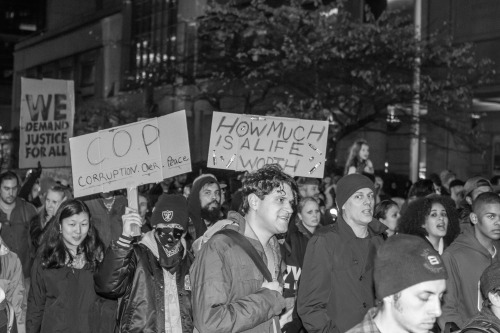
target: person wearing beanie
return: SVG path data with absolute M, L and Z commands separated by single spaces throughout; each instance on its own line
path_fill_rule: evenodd
M 187 249 L 185 238 L 189 220 L 186 198 L 179 194 L 162 194 L 154 207 L 150 222 L 153 229 L 145 234 L 138 243 L 132 236 L 131 228 L 133 224 L 141 225 L 141 216 L 134 212 L 123 215 L 123 232 L 118 241 L 113 241 L 107 251 L 94 277 L 96 292 L 104 297 L 115 299 L 121 298 L 121 302 L 117 315 L 117 327 L 115 332 L 192 332 L 194 328 L 191 303 L 191 286 L 189 272 L 193 259 L 192 255 Z
M 480 280 L 480 288 L 483 299 L 482 309 L 476 316 L 471 319 L 469 323 L 459 332 L 464 333 L 489 332 L 500 332 L 500 263 L 496 262 L 486 268 L 482 274 Z M 484 330 L 477 330 L 481 328 Z
M 276 234 L 281 234 L 287 231 L 297 201 L 298 189 L 294 179 L 283 171 L 282 167 L 277 164 L 268 164 L 250 173 L 244 178 L 242 187 L 243 201 L 241 210 L 243 214 L 230 210 L 227 220 L 221 220 L 208 230 L 203 237 L 207 239 L 197 254 L 191 270 L 193 311 L 195 327 L 198 332 L 208 333 L 231 332 L 262 333 L 281 333 L 279 316 L 285 308 L 290 311 L 282 294 L 284 267 Z M 207 236 L 220 226 L 222 230 Z
M 386 226 L 379 221 L 373 218 L 374 202 L 374 184 L 368 177 L 358 174 L 350 174 L 340 179 L 337 184 L 337 191 L 336 202 L 339 213 L 336 223 L 317 230 L 308 243 L 302 269 L 297 301 L 298 313 L 308 333 L 323 332 L 345 332 L 362 320 L 368 309 L 374 305 L 375 297 L 373 290 L 373 260 L 376 250 L 384 242 Z
M 374 284 L 379 306 L 371 308 L 360 323 L 350 329 L 347 333 L 427 333 L 432 331 L 437 318 L 441 315 L 441 299 L 446 289 L 447 272 L 442 260 L 436 250 L 428 243 L 418 236 L 402 234 L 398 234 L 388 239 L 378 250 L 374 262 Z
M 470 217 L 473 227 L 462 232 L 444 252 L 442 258 L 450 276 L 447 287 L 447 291 L 443 299 L 443 314 L 438 320 L 440 326 L 443 330 L 447 323 L 453 323 L 461 329 L 473 317 L 478 313 L 481 306 L 481 295 L 478 289 L 478 284 L 482 273 L 491 263 L 499 261 L 500 219 L 500 197 L 494 192 L 485 192 L 476 197 L 473 202 Z
M 207 230 L 211 226 L 222 218 L 221 213 L 221 191 L 219 183 L 214 175 L 210 174 L 202 174 L 194 180 L 188 202 L 188 208 L 190 220 L 189 233 L 193 241 L 202 236 Z

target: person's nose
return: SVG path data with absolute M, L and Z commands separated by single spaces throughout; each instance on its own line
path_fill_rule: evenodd
M 429 313 L 436 318 L 440 317 L 442 313 L 441 305 L 441 301 L 440 299 L 436 297 L 436 299 L 431 301 L 430 302 L 430 306 Z

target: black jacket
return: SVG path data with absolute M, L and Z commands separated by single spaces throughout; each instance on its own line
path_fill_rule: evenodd
M 92 271 L 88 269 L 75 269 L 68 267 L 64 267 L 56 269 L 44 269 L 41 265 L 41 260 L 38 256 L 33 264 L 31 280 L 31 288 L 29 292 L 28 301 L 26 325 L 26 333 L 51 333 L 55 332 L 64 333 L 91 333 L 90 324 L 90 312 L 96 298 Z
M 157 256 L 157 248 L 152 250 L 149 246 L 154 247 L 151 242 L 147 245 L 142 241 L 138 244 L 123 246 L 123 237 L 117 242 L 113 241 L 107 251 L 103 261 L 95 275 L 95 285 L 97 293 L 108 298 L 121 298 L 118 309 L 118 322 L 115 331 L 120 333 L 165 332 L 165 303 L 163 270 Z M 187 251 L 178 268 L 176 276 L 182 328 L 184 333 L 193 332 L 193 323 L 191 301 L 191 291 L 189 275 L 189 270 L 193 257 Z M 144 236 L 152 238 L 153 230 Z M 152 252 L 156 251 L 156 255 Z

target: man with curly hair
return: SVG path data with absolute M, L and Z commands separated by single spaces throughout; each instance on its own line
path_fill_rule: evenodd
M 280 332 L 278 316 L 285 306 L 285 300 L 282 295 L 284 265 L 282 263 L 279 245 L 275 235 L 286 232 L 297 201 L 297 186 L 293 178 L 286 174 L 278 164 L 270 164 L 249 174 L 243 182 L 243 215 L 233 211 L 229 212 L 227 220 L 219 221 L 228 229 L 234 230 L 243 236 L 242 241 L 255 249 L 270 273 L 271 281 L 264 281 L 264 275 L 240 244 L 234 241 L 226 234 L 216 233 L 203 245 L 198 253 L 191 269 L 194 323 L 198 331 L 206 333 L 243 332 L 275 333 Z M 215 230 L 215 226 L 207 231 Z

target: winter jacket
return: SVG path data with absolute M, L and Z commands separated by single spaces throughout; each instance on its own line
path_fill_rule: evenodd
M 24 277 L 22 273 L 22 265 L 17 255 L 9 250 L 3 243 L 0 243 L 0 287 L 5 291 L 6 299 L 13 307 L 17 322 L 18 332 L 25 332 L 25 324 L 26 302 L 24 281 Z M 0 304 L 0 310 L 5 310 L 4 303 Z
M 195 327 L 201 333 L 221 333 L 244 332 L 267 333 L 280 332 L 278 316 L 285 307 L 285 301 L 281 294 L 276 291 L 261 287 L 265 279 L 246 252 L 238 245 L 227 241 L 227 235 L 215 234 L 202 247 L 198 253 L 191 269 L 193 300 L 193 308 Z M 230 211 L 227 218 L 237 223 L 238 227 L 228 226 L 226 228 L 235 228 L 249 240 L 266 264 L 267 260 L 263 247 L 251 230 L 246 224 L 245 219 L 238 213 Z M 274 274 L 282 285 L 282 274 L 285 268 L 281 261 L 281 256 L 277 240 L 274 236 L 270 241 L 275 259 L 275 269 Z
M 478 283 L 481 275 L 485 268 L 493 262 L 498 260 L 499 254 L 493 258 L 487 249 L 482 246 L 476 238 L 474 234 L 474 229 L 470 229 L 461 234 L 443 253 L 442 258 L 448 272 L 447 289 L 443 299 L 442 314 L 438 321 L 441 328 L 443 329 L 446 322 L 455 322 L 459 327 L 463 327 L 466 322 L 479 312 L 479 307 L 482 302 Z M 498 244 L 495 244 L 497 251 L 500 251 Z
M 121 298 L 118 309 L 118 324 L 115 332 L 124 333 L 165 332 L 165 299 L 166 295 L 165 291 L 164 274 L 172 274 L 160 266 L 158 248 L 157 244 L 154 238 L 154 231 L 149 231 L 144 237 L 139 244 L 130 245 L 131 240 L 121 236 L 117 242 L 113 241 L 107 251 L 102 262 L 95 275 L 95 285 L 97 293 L 105 297 L 116 299 Z M 170 290 L 178 299 L 180 310 L 176 317 L 180 316 L 181 324 L 183 333 L 189 333 L 193 331 L 191 299 L 191 288 L 189 274 L 192 258 L 191 254 L 185 250 L 184 256 L 175 275 L 176 281 L 176 291 Z
M 91 333 L 89 317 L 91 307 L 94 303 L 96 299 L 96 294 L 94 288 L 93 274 L 91 270 L 85 268 L 81 269 L 66 267 L 54 269 L 44 269 L 41 264 L 41 258 L 38 256 L 35 260 L 32 268 L 31 285 L 28 298 L 26 329 L 28 333 Z
M 10 220 L 9 222 L 5 213 L 0 208 L 0 223 L 2 223 L 1 236 L 7 247 L 13 252 L 17 254 L 21 262 L 23 269 L 23 274 L 25 278 L 29 278 L 32 262 L 30 251 L 29 230 L 30 221 L 37 213 L 35 207 L 31 204 L 20 198 L 16 198 L 16 203 L 14 208 L 11 213 Z
M 306 229 L 298 217 L 297 217 L 294 224 L 290 224 L 285 242 L 281 245 L 282 255 L 287 268 L 284 278 L 283 296 L 285 297 L 288 306 L 291 301 L 294 306 L 292 316 L 292 320 L 284 327 L 287 333 L 292 333 L 299 332 L 303 327 L 302 323 L 297 313 L 297 308 L 295 303 L 295 299 L 297 294 L 298 284 L 301 273 L 304 258 L 308 241 L 312 237 L 312 233 Z
M 483 307 L 481 311 L 475 316 L 470 320 L 460 332 L 461 333 L 474 333 L 478 331 L 474 327 L 490 328 L 491 327 L 495 328 L 497 333 L 500 329 L 500 320 L 492 311 L 489 307 Z
M 368 225 L 369 236 L 363 239 L 357 238 L 352 229 L 339 214 L 336 224 L 317 230 L 309 242 L 306 250 L 297 300 L 298 313 L 305 327 L 309 333 L 322 332 L 345 332 L 363 320 L 364 316 L 369 309 L 374 306 L 375 296 L 373 282 L 373 262 L 378 247 L 383 243 L 387 227 L 377 220 L 373 219 Z
M 123 230 L 122 223 L 122 217 L 125 213 L 125 208 L 127 205 L 127 199 L 121 195 L 115 195 L 115 201 L 110 211 L 108 211 L 103 202 L 103 198 L 98 195 L 88 196 L 84 201 L 89 208 L 92 221 L 92 223 L 98 231 L 100 237 L 106 248 L 110 245 L 111 241 L 117 241 Z

